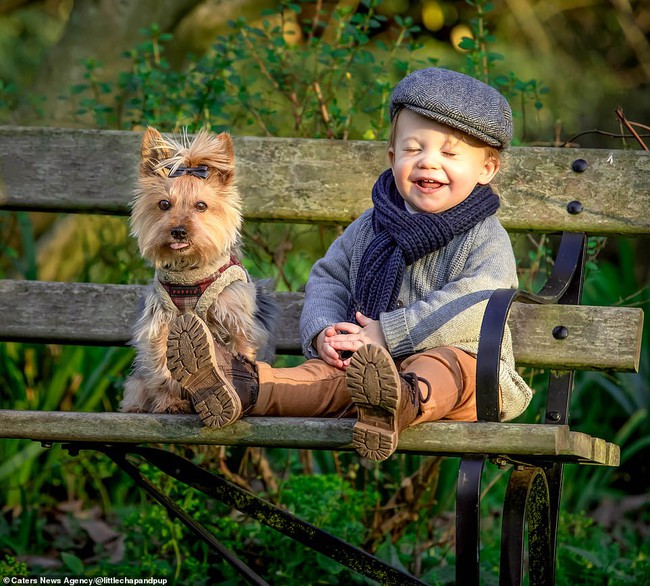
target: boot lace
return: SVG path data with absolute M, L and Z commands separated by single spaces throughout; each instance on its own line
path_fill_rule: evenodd
M 418 407 L 418 411 L 421 411 L 420 405 L 427 403 L 431 397 L 432 391 L 431 385 L 427 379 L 417 376 L 415 373 L 409 372 L 408 373 L 400 374 L 400 378 L 404 380 L 407 384 L 406 387 L 409 394 L 409 399 L 414 406 Z M 337 418 L 338 419 L 344 418 L 354 404 L 351 402 Z M 419 382 L 423 382 L 427 388 L 427 392 L 426 397 L 423 397 L 419 386 Z
M 414 405 L 423 404 L 427 403 L 430 400 L 432 392 L 432 387 L 428 380 L 422 377 L 417 376 L 415 373 L 409 372 L 400 375 L 408 383 L 407 387 L 409 392 L 410 399 Z M 427 392 L 426 397 L 423 396 L 419 385 L 420 382 L 424 383 L 427 388 Z

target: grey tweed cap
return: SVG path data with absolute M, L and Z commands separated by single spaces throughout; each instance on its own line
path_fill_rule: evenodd
M 394 89 L 391 98 L 389 111 L 391 122 L 400 107 L 405 107 L 421 115 L 466 133 L 494 147 L 504 149 L 510 144 L 513 134 L 512 112 L 506 99 L 495 89 L 478 80 L 464 74 L 444 69 L 431 67 L 415 71 L 400 81 Z

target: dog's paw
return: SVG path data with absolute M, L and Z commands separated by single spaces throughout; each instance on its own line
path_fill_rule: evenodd
M 119 412 L 124 413 L 146 413 L 147 411 L 141 408 L 134 406 L 120 406 L 119 408 Z
M 184 414 L 195 413 L 189 400 L 179 400 L 179 401 L 167 406 L 164 412 L 171 414 Z

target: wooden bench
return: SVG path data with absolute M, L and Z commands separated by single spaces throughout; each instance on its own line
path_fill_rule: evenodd
M 479 423 L 435 422 L 407 430 L 400 436 L 399 452 L 461 456 L 457 500 L 457 585 L 479 584 L 480 480 L 486 459 L 503 466 L 513 465 L 504 505 L 500 583 L 520 584 L 524 570 L 524 537 L 527 526 L 530 584 L 554 584 L 556 536 L 563 467 L 567 463 L 618 466 L 619 446 L 570 428 L 569 411 L 574 369 L 636 372 L 639 364 L 643 311 L 637 308 L 580 306 L 585 260 L 585 235 L 638 237 L 650 235 L 650 157 L 639 151 L 512 148 L 497 184 L 504 197 L 498 217 L 511 232 L 564 233 L 553 272 L 538 296 L 508 289 L 496 292 L 490 300 L 481 332 L 477 379 Z M 246 418 L 220 431 L 203 428 L 196 416 L 1 410 L 0 437 L 64 443 L 70 450 L 93 448 L 108 454 L 138 483 L 233 564 L 250 583 L 266 583 L 145 480 L 126 456 L 133 453 L 154 463 L 165 472 L 221 500 L 382 583 L 405 584 L 422 582 L 324 533 L 178 457 L 146 444 L 209 444 L 338 450 L 351 450 L 351 419 Z M 0 127 L 0 209 L 57 212 L 127 215 L 136 175 L 141 134 L 125 132 Z M 335 223 L 346 225 L 370 205 L 371 185 L 385 165 L 385 147 L 382 143 L 235 137 L 238 182 L 248 220 Z M 46 343 L 119 346 L 126 344 L 142 286 L 0 280 L 0 340 Z M 551 369 L 546 411 L 539 424 L 498 422 L 497 387 L 500 338 L 506 319 L 511 330 L 518 365 Z M 302 294 L 277 293 L 282 313 L 276 345 L 278 353 L 299 353 L 298 323 Z

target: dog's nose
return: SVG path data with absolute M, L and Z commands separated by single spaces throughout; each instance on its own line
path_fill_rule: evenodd
M 183 226 L 178 226 L 171 229 L 171 235 L 174 239 L 179 240 L 185 239 L 187 236 L 187 231 L 185 227 Z

